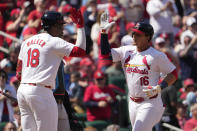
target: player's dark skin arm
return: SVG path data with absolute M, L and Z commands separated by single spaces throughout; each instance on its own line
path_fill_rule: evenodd
M 164 79 L 163 81 L 166 81 L 168 84 L 168 86 L 172 85 L 177 79 L 175 75 L 172 73 L 171 73 L 167 74 L 167 75 Z
M 101 47 L 101 52 L 102 56 L 106 58 L 107 59 L 113 60 L 112 59 L 112 58 L 110 46 L 108 40 L 108 34 L 104 33 L 101 33 L 101 45 L 100 43 Z

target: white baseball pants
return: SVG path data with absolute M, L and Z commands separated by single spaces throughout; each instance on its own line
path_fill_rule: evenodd
M 163 103 L 161 99 L 160 94 L 157 98 L 153 98 L 153 99 L 146 100 L 140 103 L 137 103 L 133 101 L 129 98 L 128 97 L 129 107 L 129 113 L 130 119 L 132 126 L 132 131 L 152 131 L 153 126 L 159 122 L 163 114 L 165 108 L 163 107 Z
M 21 114 L 21 120 L 22 130 L 25 131 L 57 131 L 58 117 L 58 111 L 57 104 L 53 95 L 53 93 L 51 89 L 40 86 L 36 86 L 25 84 L 21 84 L 19 87 L 17 94 L 17 96 L 19 107 Z
M 67 113 L 63 104 L 58 104 L 58 131 L 70 131 L 70 128 L 69 121 Z

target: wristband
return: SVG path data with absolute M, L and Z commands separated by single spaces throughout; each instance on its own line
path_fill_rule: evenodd
M 163 89 L 167 87 L 168 87 L 168 83 L 166 81 L 162 81 L 160 84 L 161 89 Z

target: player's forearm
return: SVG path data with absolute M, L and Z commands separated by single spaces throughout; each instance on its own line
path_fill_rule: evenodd
M 85 32 L 84 28 L 78 28 L 77 31 L 77 37 L 76 46 L 77 46 L 85 50 L 86 50 L 86 41 Z
M 177 79 L 177 78 L 173 72 L 168 74 L 167 75 L 164 79 L 163 81 L 167 82 L 168 86 L 172 85 Z
M 109 44 L 108 39 L 108 35 L 105 33 L 101 33 L 101 45 L 100 43 L 101 47 L 101 53 L 102 57 L 107 58 L 112 60 L 111 53 L 110 45 Z

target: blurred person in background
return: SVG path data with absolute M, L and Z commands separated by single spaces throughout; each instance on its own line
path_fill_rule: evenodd
M 94 127 L 90 126 L 86 127 L 85 126 L 84 131 L 96 131 L 98 130 Z
M 34 0 L 34 4 L 36 8 L 36 9 L 33 10 L 29 13 L 28 18 L 28 26 L 24 32 L 27 30 L 29 30 L 29 33 L 27 33 L 31 35 L 27 37 L 23 36 L 26 37 L 23 39 L 26 39 L 32 36 L 36 33 L 38 33 L 41 29 L 41 18 L 44 13 L 46 4 L 44 1 L 45 0 Z M 31 32 L 33 31 L 34 33 L 32 34 Z
M 15 5 L 15 1 L 7 0 L 1 0 L 0 3 L 0 31 L 5 31 L 5 24 L 9 17 L 6 16 L 8 16 L 7 11 L 8 10 L 12 8 L 16 8 Z M 1 34 L 0 37 L 0 46 L 5 46 L 3 45 L 4 43 L 4 38 Z M 2 60 L 5 56 L 6 55 L 2 52 L 0 52 L 0 60 Z
M 181 129 L 185 129 L 184 128 L 185 123 L 188 119 L 186 112 L 186 107 L 185 106 L 181 104 L 180 106 L 177 106 L 177 110 L 176 117 L 178 121 L 179 125 Z
M 188 4 L 189 4 L 189 9 L 188 7 L 185 11 L 185 15 L 191 17 L 196 17 L 197 19 L 197 0 L 188 0 Z M 187 0 L 184 0 L 186 1 L 187 1 Z
M 120 131 L 120 126 L 116 124 L 112 124 L 108 126 L 107 125 L 106 131 Z
M 170 46 L 173 46 L 174 38 L 173 31 L 172 16 L 176 15 L 177 13 L 177 9 L 174 2 L 170 0 L 150 0 L 147 5 L 147 11 L 150 16 L 150 23 L 153 27 L 155 32 L 153 38 L 153 40 L 162 33 L 167 33 L 169 35 L 170 41 Z
M 65 70 L 66 73 L 70 73 L 75 71 L 79 71 L 80 69 L 80 60 L 81 62 L 82 58 L 72 58 L 69 60 L 67 60 L 67 64 L 64 66 Z
M 87 8 L 84 13 L 84 21 L 85 25 L 84 28 L 85 26 L 86 38 L 87 49 L 86 51 L 88 55 L 92 49 L 93 45 L 93 42 L 91 38 L 91 29 L 93 25 L 96 21 L 97 15 L 97 9 L 96 0 L 88 0 L 87 7 Z
M 14 47 L 10 47 L 9 50 L 9 59 L 11 63 L 12 67 L 11 71 L 14 72 L 16 72 L 16 69 L 18 57 L 20 49 L 20 46 L 12 46 Z
M 185 43 L 185 37 L 188 36 L 191 38 L 193 38 L 197 32 L 197 21 L 195 17 L 188 17 L 186 21 L 186 23 L 187 29 L 183 32 L 182 33 L 180 37 L 181 44 L 183 47 L 184 48 L 187 43 Z
M 29 28 L 28 25 L 28 16 L 31 11 L 35 9 L 33 8 L 35 8 L 33 3 L 34 3 L 33 1 L 35 0 L 31 1 L 33 2 L 29 1 L 25 1 L 22 5 L 21 3 L 22 9 L 25 8 L 25 10 L 23 18 L 21 24 L 23 27 L 23 28 L 20 35 L 19 39 L 22 40 L 27 39 L 29 34 L 30 36 L 32 33 L 36 34 L 37 32 L 35 28 Z
M 190 112 L 192 113 L 192 117 L 188 120 L 186 122 L 184 126 L 184 131 L 196 131 L 197 129 L 197 103 L 193 104 L 190 108 Z
M 88 121 L 101 120 L 110 120 L 112 112 L 111 105 L 112 104 L 115 102 L 115 95 L 113 91 L 106 84 L 106 78 L 105 74 L 101 71 L 97 70 L 99 71 L 95 71 L 94 76 L 94 82 L 95 84 L 88 87 L 87 88 L 85 91 L 84 95 L 84 99 L 83 100 L 87 110 L 87 119 Z
M 184 39 L 184 45 L 179 49 L 178 53 L 177 53 L 180 60 L 181 74 L 181 79 L 184 80 L 188 78 L 192 78 L 196 83 L 197 81 L 197 68 L 196 70 L 197 64 L 197 57 L 196 52 L 197 54 L 197 48 L 195 47 L 197 43 L 197 36 L 195 36 L 192 38 L 189 36 L 185 36 Z
M 20 83 L 16 76 L 12 76 L 10 79 L 10 84 L 9 82 L 10 86 L 14 87 L 15 88 L 13 89 L 17 91 Z
M 32 9 L 29 5 L 26 5 L 28 6 L 26 7 L 31 9 L 28 11 L 27 21 L 26 19 L 27 23 L 27 24 L 23 30 L 21 37 L 21 39 L 25 40 L 38 33 L 41 29 L 41 21 L 40 19 L 44 12 L 46 8 L 45 9 L 46 5 L 46 4 L 47 3 L 42 0 L 34 0 L 33 3 L 35 7 L 35 8 Z
M 4 59 L 0 61 L 0 69 L 4 70 L 6 73 L 11 73 L 12 67 L 12 65 L 9 59 L 8 58 L 4 58 Z
M 190 1 L 192 0 L 182 0 L 181 3 L 183 7 L 183 12 L 184 10 L 183 15 L 185 15 L 187 14 L 187 10 L 190 9 Z
M 21 24 L 24 16 L 25 14 L 25 8 L 19 9 L 20 8 L 15 8 L 14 10 L 13 8 L 10 14 L 10 20 L 6 22 L 6 26 L 5 27 L 6 33 L 14 37 L 19 37 L 20 34 L 24 25 Z M 10 47 L 12 43 L 12 40 L 6 37 L 5 40 L 7 44 L 8 47 Z
M 173 34 L 175 37 L 180 34 L 181 31 L 182 33 L 182 28 L 181 30 L 182 26 L 182 19 L 180 15 L 176 15 L 172 18 L 173 28 Z
M 0 93 L 0 122 L 4 122 L 13 121 L 14 119 L 13 115 L 14 115 L 12 104 L 13 104 L 13 101 L 12 101 L 7 97 L 3 95 Z M 14 94 L 14 93 L 10 87 L 11 86 L 6 86 L 6 82 L 8 79 L 7 73 L 5 71 L 1 70 L 0 71 L 0 92 L 2 92 L 6 93 L 8 95 L 12 96 L 16 98 L 16 94 Z
M 84 88 L 83 90 L 85 91 L 85 88 L 92 84 L 94 82 L 90 81 L 89 82 L 88 75 L 87 76 L 88 72 L 80 72 L 80 77 L 79 82 L 78 82 L 80 86 Z M 84 95 L 84 92 L 83 93 Z
M 154 47 L 155 48 L 160 51 L 166 54 L 169 60 L 175 65 L 178 72 L 179 72 L 180 68 L 178 56 L 175 56 L 177 55 L 173 52 L 174 51 L 170 49 L 167 45 L 167 40 L 165 40 L 165 39 L 161 37 L 157 37 L 155 40 Z
M 67 0 L 68 4 L 69 4 L 73 7 L 77 9 L 79 9 L 81 5 L 82 1 L 83 0 Z
M 44 0 L 34 0 L 34 4 L 36 8 L 35 10 L 31 11 L 28 17 L 28 26 L 31 27 L 35 28 L 38 33 L 41 29 L 41 19 L 40 19 L 43 14 L 44 13 L 46 4 L 45 4 Z
M 21 127 L 21 116 L 20 111 L 18 106 L 17 106 L 15 107 L 14 108 L 14 121 L 13 121 L 17 128 Z
M 84 113 L 83 105 L 83 101 L 82 101 L 84 89 L 79 85 L 80 75 L 80 73 L 78 72 L 72 72 L 70 76 L 70 81 L 71 81 L 68 92 L 70 100 L 70 101 L 74 110 L 78 113 Z
M 111 66 L 106 69 L 105 72 L 108 76 L 109 77 L 124 77 L 124 73 L 122 69 L 121 62 L 113 62 Z
M 120 5 L 121 4 L 125 11 L 125 16 L 127 21 L 132 22 L 136 22 L 142 20 L 140 19 L 144 19 L 145 18 L 147 20 L 145 17 L 143 18 L 144 14 L 143 14 L 145 10 L 145 5 L 146 7 L 145 1 L 149 1 L 147 0 L 125 0 L 121 1 L 119 0 Z
M 84 57 L 80 62 L 80 73 L 86 73 L 87 75 L 87 77 L 89 81 L 93 81 L 93 74 L 96 69 L 96 65 L 94 61 L 91 57 Z
M 128 22 L 126 25 L 126 29 L 127 33 L 126 35 L 122 37 L 121 42 L 121 46 L 132 45 L 133 41 L 132 34 L 132 28 L 136 25 L 132 22 Z
M 93 54 L 93 58 L 96 62 L 98 59 L 99 50 L 98 43 L 98 38 L 100 37 L 98 37 L 100 33 L 100 27 L 99 29 L 100 21 L 100 17 L 103 12 L 104 11 L 98 11 L 96 21 L 92 26 L 91 31 L 91 35 L 90 33 L 91 37 L 91 38 L 93 42 L 93 48 L 92 46 Z
M 183 87 L 179 89 L 178 93 L 179 91 L 178 95 L 179 93 L 179 97 L 178 100 L 179 98 L 181 103 L 182 101 L 182 103 L 187 105 L 186 99 L 187 95 L 190 91 L 194 91 L 194 83 L 193 79 L 189 78 L 188 78 L 184 80 L 183 83 Z
M 16 125 L 12 122 L 10 122 L 6 123 L 6 124 L 3 131 L 17 131 Z
M 189 78 L 185 80 L 184 81 L 185 88 L 188 88 L 186 89 L 187 91 L 186 98 L 184 102 L 188 107 L 189 107 L 195 103 L 197 102 L 196 98 L 197 100 L 197 96 L 195 87 L 194 83 L 195 84 L 193 80 L 194 79 Z

